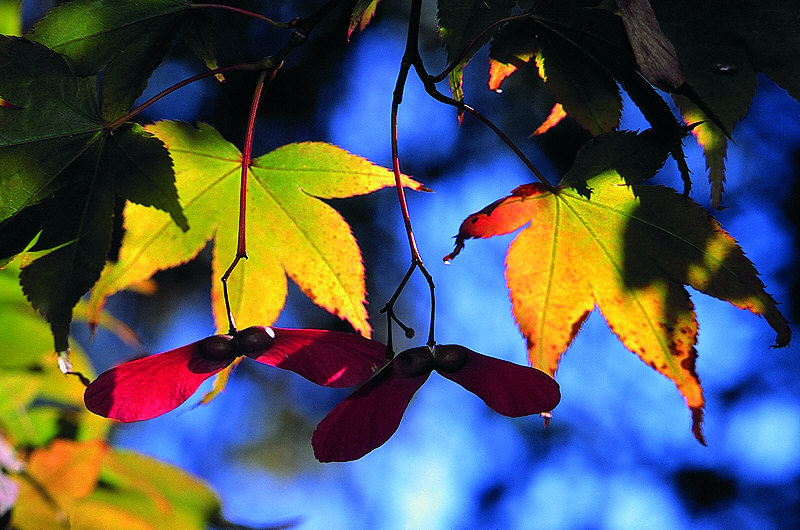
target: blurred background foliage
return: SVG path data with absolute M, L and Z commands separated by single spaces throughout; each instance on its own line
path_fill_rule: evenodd
M 112 450 L 131 449 L 176 465 L 204 480 L 220 495 L 223 516 L 234 522 L 258 527 L 291 524 L 304 528 L 521 528 L 726 527 L 753 528 L 800 527 L 800 373 L 796 348 L 770 350 L 774 336 L 765 321 L 695 292 L 700 329 L 698 371 L 707 396 L 706 448 L 692 438 L 687 410 L 674 387 L 625 350 L 596 313 L 587 322 L 556 373 L 564 395 L 548 430 L 538 418 L 508 419 L 493 414 L 474 396 L 436 377 L 416 395 L 397 434 L 384 446 L 354 463 L 321 465 L 314 460 L 309 441 L 315 425 L 347 392 L 320 388 L 296 377 L 246 362 L 236 369 L 225 391 L 208 406 L 196 405 L 210 383 L 178 410 L 147 422 L 111 427 Z M 524 364 L 526 347 L 512 319 L 502 270 L 510 236 L 475 243 L 449 268 L 441 263 L 463 218 L 532 178 L 521 163 L 484 127 L 467 116 L 459 127 L 455 111 L 430 99 L 412 75 L 399 113 L 401 169 L 437 192 L 410 197 L 412 219 L 422 254 L 437 283 L 437 339 Z M 292 141 L 325 140 L 387 167 L 390 163 L 389 118 L 392 91 L 404 45 L 408 1 L 383 0 L 370 27 L 346 40 L 349 10 L 338 9 L 316 29 L 309 42 L 294 52 L 265 93 L 256 128 L 255 156 Z M 713 213 L 744 248 L 789 321 L 798 313 L 797 241 L 800 146 L 800 105 L 762 76 L 751 111 L 732 133 L 736 142 L 729 151 L 726 210 Z M 210 308 L 210 249 L 189 264 L 154 276 L 155 293 L 125 292 L 110 298 L 106 310 L 135 331 L 142 343 L 132 346 L 104 328 L 94 338 L 80 321 L 73 325 L 76 365 L 83 363 L 82 347 L 97 373 L 138 355 L 170 349 L 214 332 Z M 44 324 L 40 335 L 32 312 L 3 298 L 0 417 L 6 430 L 14 423 L 12 408 L 45 403 L 30 418 L 48 417 L 46 427 L 28 432 L 31 437 L 87 439 L 110 427 L 81 409 L 79 381 L 58 375 Z M 533 68 L 524 68 L 504 82 L 502 94 L 487 90 L 488 54 L 483 48 L 465 68 L 466 101 L 496 122 L 555 183 L 590 135 L 568 118 L 540 138 L 526 138 L 547 116 L 554 102 Z M 394 191 L 386 190 L 367 197 L 330 201 L 349 221 L 364 253 L 374 338 L 385 340 L 385 319 L 377 311 L 391 294 L 408 265 L 408 253 Z M 226 138 L 241 147 L 255 74 L 234 72 L 222 84 L 208 78 L 167 97 L 139 117 L 143 123 L 168 118 L 212 123 Z M 232 13 L 215 12 L 215 42 L 220 66 L 261 58 L 285 43 L 285 34 Z M 313 305 L 296 288 L 276 325 L 348 330 L 347 325 Z M 205 66 L 178 42 L 151 79 L 142 101 L 168 85 L 203 70 Z M 314 11 L 318 0 L 268 1 L 227 2 L 283 21 Z M 427 324 L 427 287 L 416 278 L 397 306 L 398 315 L 420 331 Z M 424 2 L 422 52 L 430 72 L 444 67 L 444 56 L 435 31 L 436 3 Z M 684 141 L 694 179 L 693 198 L 708 208 L 708 189 L 701 150 L 691 137 Z M 35 392 L 9 387 L 10 362 L 39 375 Z M 54 2 L 24 2 L 22 30 L 29 28 Z M 621 127 L 636 130 L 648 125 L 627 98 Z M 655 181 L 682 189 L 677 167 L 670 160 Z M 187 486 L 167 480 L 162 495 L 173 495 Z M 70 418 L 71 434 L 63 433 L 53 415 Z M 199 491 L 203 509 L 214 511 L 215 501 Z M 418 346 L 419 338 L 399 346 Z M 151 514 L 152 504 L 137 509 Z

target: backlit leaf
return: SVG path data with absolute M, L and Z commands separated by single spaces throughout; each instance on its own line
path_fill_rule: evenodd
M 713 124 L 705 114 L 686 98 L 676 95 L 675 100 L 687 123 L 701 123 L 696 127 L 692 128 L 692 132 L 698 143 L 703 149 L 708 176 L 711 187 L 710 193 L 712 206 L 717 209 L 723 209 L 722 198 L 726 176 L 726 168 L 725 163 L 728 147 L 728 139 L 725 133 L 717 126 Z
M 69 431 L 78 439 L 89 439 L 105 436 L 109 423 L 86 411 L 83 406 L 84 387 L 77 378 L 64 376 L 57 367 L 56 358 L 52 351 L 52 337 L 47 324 L 28 304 L 20 288 L 17 278 L 19 270 L 14 264 L 0 271 L 0 322 L 4 323 L 0 331 L 0 422 L 3 430 L 14 438 L 19 445 L 38 446 L 48 443 L 57 434 Z M 74 344 L 71 348 L 71 359 L 74 369 L 91 378 L 94 374 L 87 358 L 80 347 Z
M 448 80 L 452 97 L 456 102 L 464 102 L 463 81 L 463 69 L 464 65 L 462 64 L 453 69 L 448 76 Z M 457 113 L 459 124 L 462 121 L 464 112 L 462 108 L 458 108 Z
M 374 15 L 380 0 L 358 0 L 355 5 L 351 14 L 347 35 L 348 40 L 357 26 L 360 31 L 364 30 Z
M 33 480 L 17 480 L 20 487 L 19 498 L 12 514 L 12 526 L 21 530 L 70 527 L 70 515 L 75 511 L 78 502 L 90 494 L 97 484 L 103 456 L 109 449 L 106 443 L 99 440 L 87 442 L 75 442 L 67 440 L 56 440 L 49 447 L 36 449 L 31 454 L 26 465 L 27 473 Z
M 501 62 L 494 59 L 490 59 L 489 81 L 488 82 L 489 89 L 493 91 L 499 91 L 502 83 L 506 78 L 517 70 L 518 66 L 514 64 Z M 527 62 L 530 58 L 530 56 L 525 58 L 523 62 Z
M 0 2 L 0 34 L 5 35 L 19 35 L 22 30 L 22 0 L 5 0 Z
M 102 116 L 110 121 L 127 111 L 142 92 L 151 73 L 161 60 L 186 15 L 192 11 L 190 2 L 179 0 L 116 0 L 112 1 L 74 0 L 50 10 L 28 35 L 29 39 L 42 43 L 66 57 L 74 72 L 80 76 L 94 75 L 104 70 L 102 81 Z M 204 61 L 209 58 L 204 49 Z M 210 34 L 210 26 L 206 31 Z
M 527 340 L 530 363 L 536 367 L 554 374 L 561 358 L 590 312 L 597 306 L 610 327 L 628 349 L 675 383 L 692 411 L 694 435 L 703 443 L 701 426 L 704 397 L 695 369 L 698 324 L 686 285 L 764 317 L 777 334 L 776 346 L 787 346 L 791 334 L 787 323 L 759 278 L 756 270 L 732 237 L 695 202 L 662 186 L 626 185 L 650 175 L 623 176 L 619 170 L 627 161 L 608 156 L 608 145 L 595 141 L 581 151 L 569 181 L 585 183 L 577 188 L 560 187 L 552 194 L 539 184 L 522 185 L 509 195 L 467 218 L 461 226 L 453 258 L 466 238 L 482 238 L 512 232 L 528 224 L 511 243 L 506 260 L 506 276 L 515 318 Z M 668 144 L 649 166 L 656 167 L 669 151 Z M 609 161 L 598 165 L 596 159 Z M 638 163 L 630 167 L 648 167 Z M 640 156 L 633 149 L 630 156 Z
M 356 330 L 368 336 L 370 328 L 366 320 L 364 272 L 358 247 L 347 225 L 337 212 L 320 200 L 368 193 L 393 184 L 394 180 L 391 172 L 329 144 L 317 143 L 299 143 L 285 146 L 252 161 L 248 183 L 247 239 L 249 259 L 239 263 L 228 283 L 232 309 L 240 326 L 271 324 L 282 310 L 287 290 L 287 274 L 314 302 L 351 323 Z M 125 213 L 126 234 L 118 263 L 109 266 L 94 289 L 90 305 L 97 311 L 107 296 L 162 269 L 186 262 L 198 253 L 210 239 L 214 241 L 212 294 L 214 314 L 221 332 L 228 330 L 219 279 L 235 255 L 241 163 L 241 153 L 209 126 L 201 124 L 198 128 L 175 122 L 162 122 L 147 128 L 168 145 L 174 161 L 178 187 L 191 228 L 184 235 L 165 214 L 130 204 Z M 421 184 L 406 178 L 405 184 L 420 190 Z
M 96 488 L 90 496 L 83 500 L 74 517 L 77 526 L 81 527 L 103 529 L 115 526 L 104 522 L 108 520 L 112 522 L 122 515 L 137 523 L 134 527 L 149 528 L 205 529 L 211 521 L 219 519 L 220 506 L 219 499 L 206 483 L 178 468 L 130 451 L 117 450 L 106 452 L 99 478 L 109 487 Z
M 133 452 L 113 450 L 104 441 L 78 442 L 59 440 L 47 448 L 35 450 L 28 461 L 28 471 L 41 489 L 34 488 L 29 481 L 20 481 L 20 495 L 12 516 L 13 527 L 22 529 L 59 528 L 66 527 L 102 530 L 109 528 L 126 528 L 131 530 L 164 528 L 203 529 L 212 521 L 221 521 L 219 500 L 206 484 L 177 468 Z
M 540 135 L 545 133 L 554 127 L 564 119 L 567 115 L 560 103 L 556 103 L 551 110 L 548 116 L 536 130 L 530 135 L 531 137 Z
M 109 448 L 104 441 L 97 441 L 78 443 L 66 440 L 56 440 L 47 447 L 34 452 L 27 463 L 27 471 L 42 484 L 46 484 L 50 493 L 55 499 L 63 501 L 70 501 L 88 496 L 94 489 L 100 473 L 100 469 L 104 454 Z

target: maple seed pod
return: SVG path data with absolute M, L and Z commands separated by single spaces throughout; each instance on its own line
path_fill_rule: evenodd
M 434 365 L 436 370 L 442 372 L 454 372 L 463 368 L 467 361 L 467 352 L 465 347 L 458 345 L 435 345 L 433 353 Z
M 401 374 L 406 377 L 414 377 L 426 374 L 432 371 L 434 367 L 434 359 L 431 354 L 430 349 L 426 346 L 422 346 L 405 350 L 398 355 L 395 361 Z
M 208 337 L 200 341 L 198 347 L 199 355 L 203 358 L 209 360 L 223 360 L 233 358 L 237 356 L 231 336 L 219 334 Z
M 274 332 L 271 328 L 263 326 L 252 326 L 239 331 L 233 336 L 233 348 L 237 355 L 249 355 L 266 351 L 274 340 L 275 336 Z

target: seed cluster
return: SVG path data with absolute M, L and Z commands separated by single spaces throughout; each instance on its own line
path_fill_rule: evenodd
M 411 348 L 400 353 L 395 361 L 399 371 L 404 377 L 416 377 L 435 370 L 448 373 L 460 370 L 467 363 L 467 353 L 464 347 L 457 345 L 435 345 L 432 350 L 426 346 Z
M 198 346 L 200 356 L 208 360 L 226 360 L 245 355 L 252 356 L 268 349 L 275 337 L 274 331 L 270 328 L 265 326 L 253 326 L 236 332 L 232 335 L 226 334 L 221 334 L 210 336 L 200 341 Z

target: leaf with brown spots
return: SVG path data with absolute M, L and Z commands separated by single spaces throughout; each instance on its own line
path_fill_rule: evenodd
M 637 184 L 652 175 L 665 158 L 667 146 L 659 150 L 657 140 L 649 132 L 638 135 L 617 133 L 598 137 L 582 149 L 572 167 L 553 194 L 537 183 L 520 186 L 512 194 L 469 216 L 460 227 L 452 260 L 468 238 L 483 238 L 509 233 L 526 226 L 511 243 L 506 257 L 506 277 L 515 317 L 527 341 L 530 364 L 554 375 L 561 357 L 592 310 L 597 306 L 610 327 L 627 348 L 675 383 L 692 412 L 694 436 L 704 444 L 701 426 L 704 402 L 702 390 L 695 368 L 698 324 L 686 285 L 764 317 L 777 334 L 776 346 L 787 346 L 791 332 L 774 299 L 766 292 L 756 270 L 733 238 L 705 210 L 685 196 L 665 187 Z

